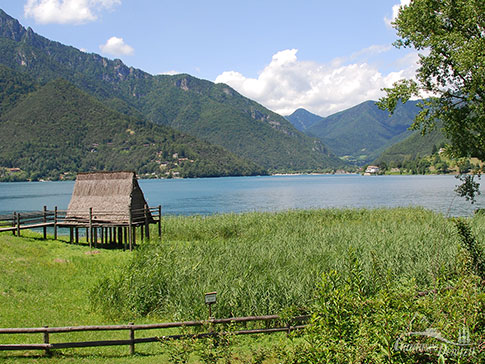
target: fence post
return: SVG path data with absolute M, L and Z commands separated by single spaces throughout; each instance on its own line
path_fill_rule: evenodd
M 15 227 L 16 226 L 17 214 L 16 212 L 13 212 L 12 228 L 13 227 Z M 14 229 L 12 232 L 14 236 L 16 235 L 16 231 Z
M 19 237 L 21 236 L 20 231 L 21 215 L 20 213 L 17 213 L 17 236 Z
M 45 206 L 43 206 L 43 223 L 45 224 L 47 221 L 47 207 Z M 47 227 L 45 226 L 43 226 L 43 239 L 46 240 L 47 238 Z
M 92 207 L 90 207 L 89 210 L 89 234 L 88 236 L 90 250 L 92 247 L 92 237 L 93 233 L 92 229 Z
M 44 337 L 44 344 L 49 344 L 49 332 L 47 331 L 48 327 L 49 326 L 44 326 L 45 330 L 43 335 Z M 52 355 L 51 354 L 51 352 L 49 348 L 46 348 L 45 350 L 45 354 L 48 356 Z
M 160 240 L 161 238 L 161 205 L 159 205 L 158 208 L 159 219 L 158 222 L 158 233 Z
M 57 206 L 55 206 L 54 211 L 54 240 L 57 240 L 57 224 L 58 214 L 58 210 Z
M 134 355 L 135 353 L 135 332 L 134 328 L 130 328 L 130 342 L 131 340 L 130 347 L 130 355 Z M 135 324 L 132 322 L 128 324 L 132 326 Z

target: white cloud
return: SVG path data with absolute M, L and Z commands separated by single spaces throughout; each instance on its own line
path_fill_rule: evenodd
M 100 50 L 104 53 L 116 56 L 127 55 L 134 55 L 134 49 L 130 46 L 125 43 L 123 38 L 113 37 L 109 38 L 105 44 L 99 46 Z
M 170 71 L 167 71 L 163 72 L 157 74 L 159 75 L 169 75 L 171 76 L 183 73 L 175 70 L 168 70 Z
M 400 0 L 400 4 L 397 4 L 392 7 L 392 16 L 391 18 L 385 17 L 384 20 L 386 24 L 388 27 L 392 27 L 392 23 L 397 17 L 401 8 L 402 7 L 410 5 L 411 0 Z
M 24 16 L 34 18 L 36 22 L 44 24 L 52 23 L 65 24 L 81 24 L 96 20 L 98 17 L 96 13 L 104 9 L 111 9 L 115 6 L 121 4 L 121 0 L 28 0 L 24 7 Z
M 236 71 L 228 71 L 223 73 L 216 78 L 215 83 L 226 83 L 244 95 L 283 115 L 288 115 L 298 108 L 302 107 L 321 116 L 325 116 L 345 109 L 367 100 L 376 100 L 383 95 L 382 87 L 391 87 L 393 83 L 403 78 L 412 78 L 416 69 L 417 55 L 407 55 L 398 62 L 400 71 L 383 74 L 374 66 L 365 62 L 345 64 L 342 59 L 326 64 L 320 64 L 315 62 L 297 60 L 297 49 L 287 49 L 274 54 L 271 61 L 256 78 L 248 78 Z M 370 48 L 383 51 L 381 47 Z

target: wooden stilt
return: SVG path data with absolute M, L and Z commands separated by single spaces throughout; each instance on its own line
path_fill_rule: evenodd
M 93 232 L 93 228 L 92 224 L 93 216 L 92 208 L 90 208 L 89 211 L 89 244 L 90 248 L 92 248 L 93 236 L 92 238 Z
M 94 227 L 94 244 L 95 248 L 97 248 L 98 240 L 98 228 L 96 227 Z
M 122 227 L 118 227 L 118 235 L 117 244 L 118 244 L 122 245 L 123 243 L 123 229 Z
M 129 242 L 129 248 L 131 252 L 133 248 L 133 240 L 134 236 L 133 231 L 133 224 L 132 217 L 131 208 L 130 206 L 129 217 L 129 223 L 128 230 L 129 238 L 128 236 Z
M 147 204 L 145 204 L 144 209 L 145 224 L 144 229 L 145 227 L 145 232 L 146 240 L 149 241 L 150 239 L 149 222 L 149 209 Z M 140 228 L 143 230 L 143 227 Z
M 130 252 L 136 244 L 136 225 L 133 226 L 132 235 L 132 242 L 130 246 Z

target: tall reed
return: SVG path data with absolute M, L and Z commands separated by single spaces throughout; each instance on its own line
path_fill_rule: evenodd
M 366 284 L 379 286 L 383 275 L 399 281 L 413 279 L 421 290 L 431 287 L 442 271 L 452 271 L 458 246 L 454 225 L 440 215 L 418 208 L 398 208 L 369 210 L 348 209 L 302 210 L 273 213 L 228 214 L 205 217 L 166 217 L 163 221 L 163 241 L 143 245 L 135 253 L 130 263 L 111 277 L 100 280 L 91 293 L 91 301 L 98 307 L 103 306 L 107 314 L 136 313 L 141 315 L 154 314 L 158 316 L 186 319 L 207 317 L 203 296 L 204 292 L 217 291 L 219 300 L 212 310 L 215 315 L 221 317 L 244 315 L 272 314 L 291 307 L 304 312 L 311 305 L 322 273 L 333 269 L 345 275 L 348 269 L 348 254 L 354 254 L 361 263 Z

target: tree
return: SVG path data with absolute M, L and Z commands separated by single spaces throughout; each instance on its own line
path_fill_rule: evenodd
M 409 6 L 403 6 L 393 24 L 399 38 L 394 45 L 399 48 L 415 48 L 419 53 L 420 58 L 415 80 L 401 80 L 394 84 L 392 88 L 384 89 L 387 95 L 378 102 L 379 107 L 393 112 L 398 102 L 405 102 L 414 97 L 421 98 L 426 95 L 432 95 L 420 104 L 421 110 L 414 121 L 413 128 L 421 130 L 423 134 L 433 129 L 437 120 L 443 121 L 443 131 L 450 142 L 447 149 L 451 157 L 466 158 L 474 157 L 485 161 L 485 0 L 412 0 Z

